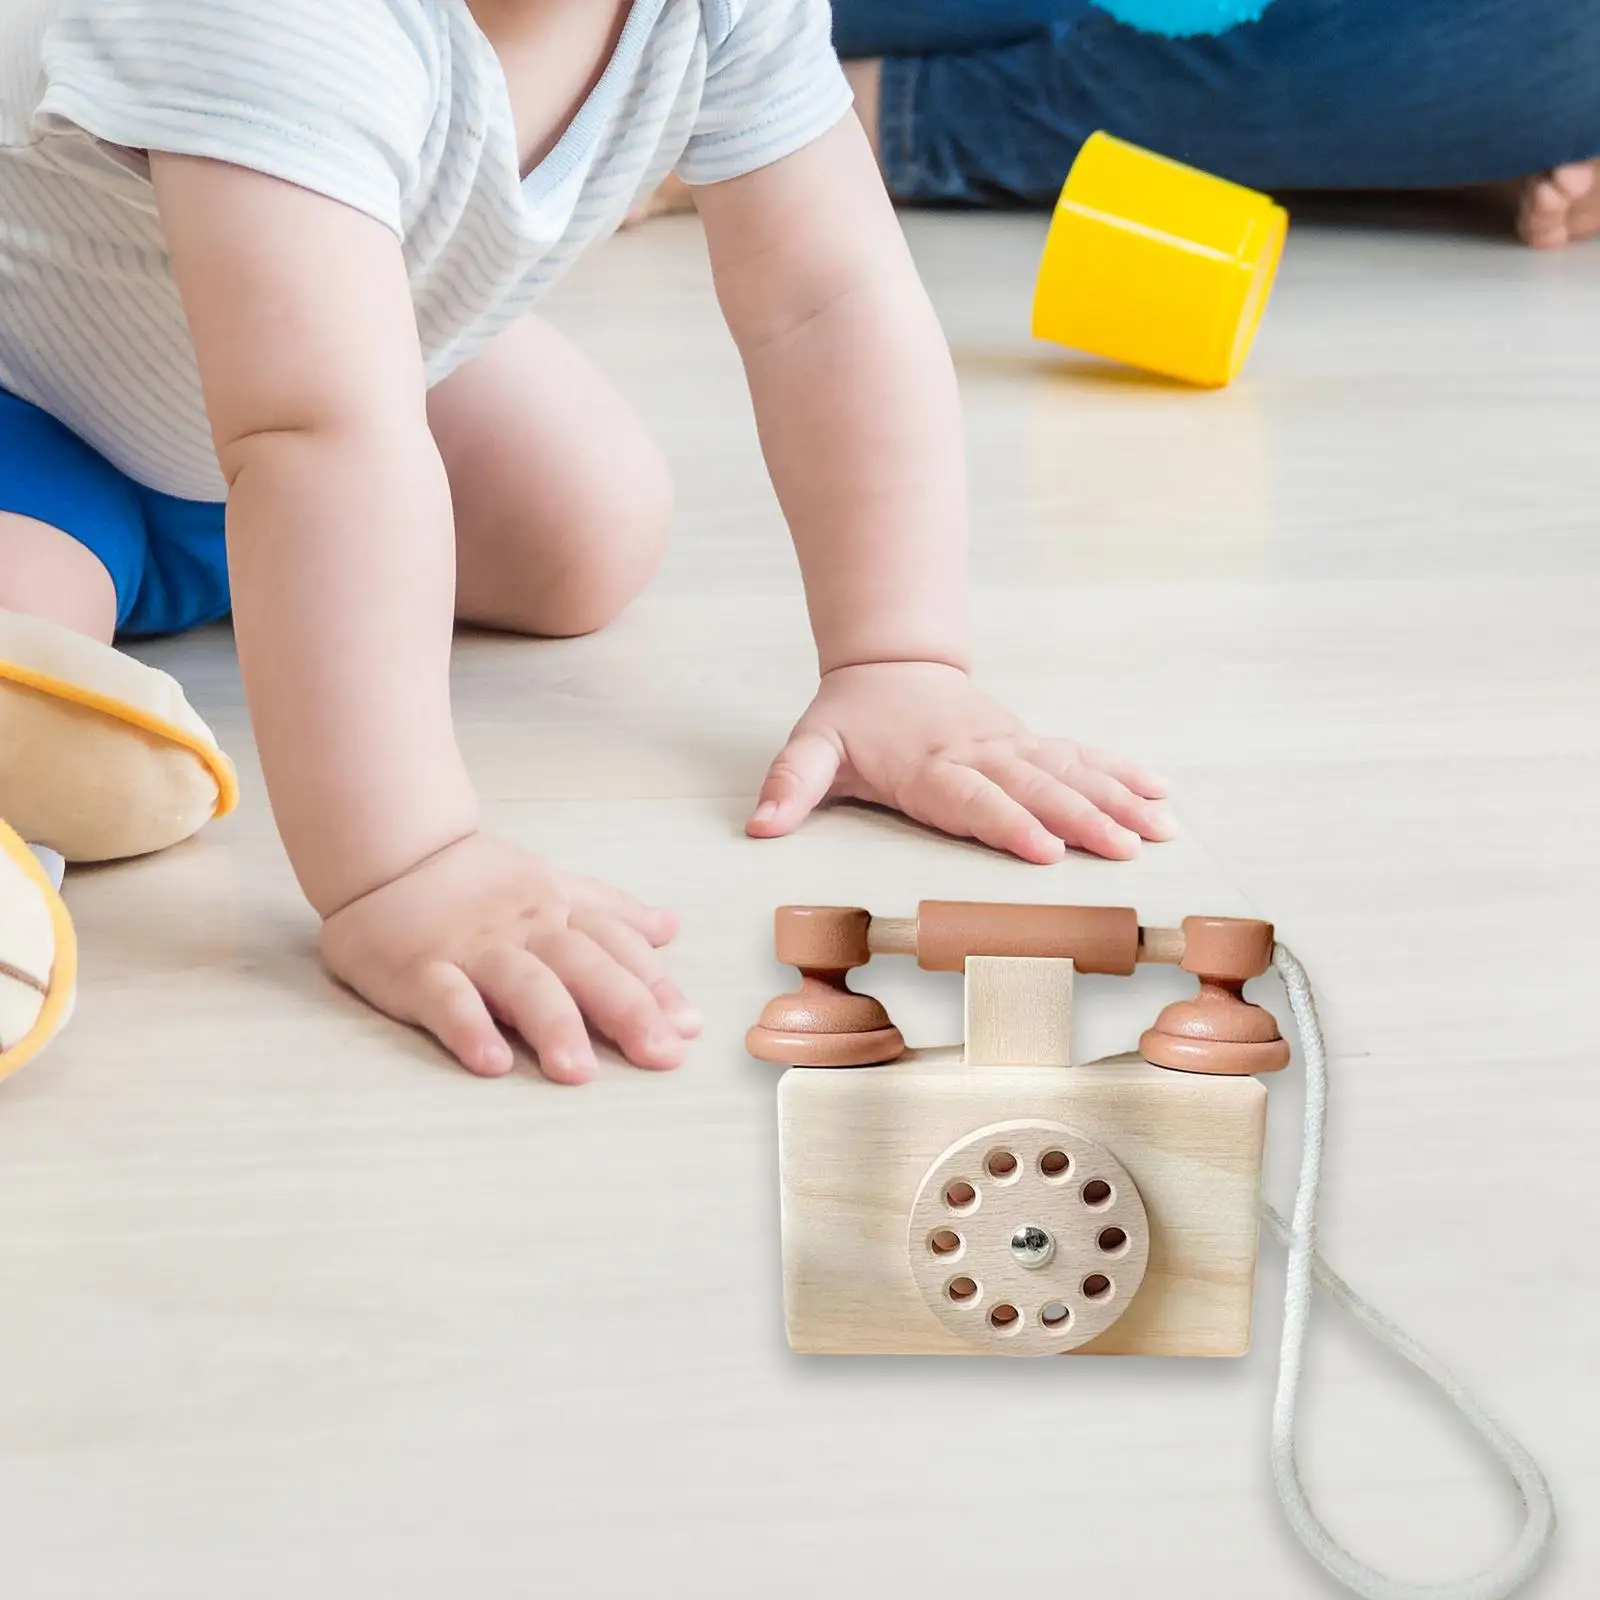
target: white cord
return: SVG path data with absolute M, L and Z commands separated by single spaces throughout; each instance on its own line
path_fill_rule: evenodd
M 1327 1066 L 1323 1039 L 1306 973 L 1287 946 L 1276 945 L 1273 963 L 1284 984 L 1301 1039 L 1306 1077 L 1304 1148 L 1292 1224 L 1263 1202 L 1263 1215 L 1270 1230 L 1288 1249 L 1288 1273 L 1278 1382 L 1273 1409 L 1271 1446 L 1274 1481 L 1289 1522 L 1312 1555 L 1343 1585 L 1366 1600 L 1500 1600 L 1517 1592 L 1537 1568 L 1553 1534 L 1556 1511 L 1543 1473 L 1526 1449 L 1467 1393 L 1458 1379 L 1424 1348 L 1351 1289 L 1316 1253 L 1316 1219 L 1327 1107 Z M 1508 1470 L 1524 1502 L 1525 1518 L 1516 1541 L 1497 1562 L 1473 1576 L 1443 1583 L 1417 1584 L 1394 1579 L 1362 1563 L 1339 1543 L 1315 1515 L 1301 1483 L 1296 1456 L 1296 1411 L 1304 1344 L 1311 1310 L 1313 1279 L 1377 1339 L 1427 1376 L 1482 1438 Z

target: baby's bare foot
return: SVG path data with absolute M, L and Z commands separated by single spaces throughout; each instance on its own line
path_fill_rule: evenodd
M 1600 158 L 1567 164 L 1522 182 L 1517 214 L 1517 231 L 1523 242 L 1536 249 L 1557 249 L 1600 232 Z

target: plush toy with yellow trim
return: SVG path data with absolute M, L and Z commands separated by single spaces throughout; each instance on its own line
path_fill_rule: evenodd
M 70 1014 L 75 995 L 77 955 L 74 927 L 49 873 L 37 857 L 13 830 L 0 822 L 0 1080 L 21 1066 L 51 1040 Z
M 33 1055 L 59 1030 L 69 1011 L 76 978 L 76 947 L 70 918 L 36 846 L 69 862 L 101 862 L 150 853 L 176 844 L 237 803 L 234 769 L 173 678 L 112 648 L 45 621 L 0 611 L 0 1079 Z

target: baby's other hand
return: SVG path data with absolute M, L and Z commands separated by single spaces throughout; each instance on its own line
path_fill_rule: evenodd
M 667 1069 L 681 1064 L 685 1040 L 699 1033 L 699 1019 L 667 976 L 657 950 L 676 933 L 676 919 L 600 882 L 559 872 L 508 843 L 480 833 L 469 835 L 326 919 L 322 935 L 322 952 L 335 975 L 372 1005 L 396 1019 L 428 1030 L 473 1073 L 495 1077 L 511 1071 L 514 1056 L 496 1021 L 522 1036 L 546 1077 L 565 1084 L 588 1081 L 597 1067 L 586 1020 L 640 1068 Z
M 830 795 L 886 805 L 953 835 L 969 837 L 1041 865 L 1058 861 L 1068 845 L 1117 860 L 1137 856 L 1143 840 L 1168 840 L 1176 831 L 1162 800 L 1165 783 L 1129 761 L 1067 741 L 1034 738 L 1019 719 L 978 691 L 964 671 L 936 662 L 857 665 L 831 671 L 769 771 L 747 831 L 761 837 L 789 833 Z

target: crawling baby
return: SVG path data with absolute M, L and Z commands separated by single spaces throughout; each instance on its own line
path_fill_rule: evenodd
M 674 169 L 695 190 L 721 305 L 745 365 L 766 459 L 798 553 L 818 655 L 819 686 L 766 779 L 747 828 L 763 838 L 790 832 L 828 796 L 861 798 L 1042 864 L 1071 846 L 1119 858 L 1168 833 L 1160 782 L 1125 760 L 1034 735 L 971 680 L 961 433 L 953 371 L 832 53 L 827 0 L 26 0 L 0 8 L 0 605 L 111 643 L 231 619 L 274 816 L 336 975 L 378 1009 L 430 1032 L 473 1073 L 506 1073 L 519 1035 L 551 1079 L 577 1083 L 595 1070 L 591 1028 L 641 1068 L 677 1065 L 699 1022 L 662 963 L 675 918 L 488 835 L 452 731 L 448 665 L 455 619 L 531 635 L 573 636 L 604 627 L 651 579 L 667 532 L 672 496 L 663 458 L 606 379 L 536 314 L 541 294 Z

